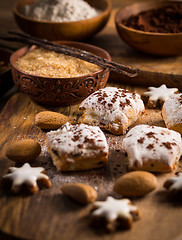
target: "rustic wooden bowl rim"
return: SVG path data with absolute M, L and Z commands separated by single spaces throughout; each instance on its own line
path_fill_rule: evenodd
M 123 11 L 127 8 L 132 8 L 136 5 L 145 3 L 142 1 L 140 2 L 136 2 L 130 5 L 128 5 L 123 8 L 118 10 L 115 15 L 115 22 L 119 27 L 127 30 L 128 31 L 138 34 L 140 34 L 152 36 L 165 36 L 163 37 L 172 36 L 180 36 L 182 35 L 182 31 L 181 33 L 160 33 L 148 32 L 135 29 L 128 27 L 122 23 L 119 19 L 119 18 L 122 14 Z M 165 0 L 163 1 L 158 1 L 158 2 L 165 5 L 167 3 L 181 3 L 182 5 L 182 1 Z M 156 1 L 151 1 L 147 3 L 149 4 L 152 3 L 156 3 Z M 145 11 L 146 10 L 142 10 L 141 12 Z
M 19 49 L 13 53 L 12 54 L 10 58 L 10 64 L 16 69 L 20 72 L 28 76 L 29 76 L 41 79 L 43 80 L 47 79 L 64 80 L 62 81 L 69 80 L 69 81 L 72 80 L 74 81 L 85 78 L 86 77 L 93 76 L 102 72 L 104 70 L 102 69 L 100 70 L 90 74 L 84 75 L 77 77 L 62 78 L 60 77 L 52 78 L 54 77 L 48 77 L 35 75 L 28 73 L 17 67 L 15 61 L 17 61 L 18 58 L 21 58 L 17 56 L 18 53 L 24 49 L 25 49 L 25 53 L 24 54 L 33 49 L 37 47 L 37 46 L 34 45 L 30 47 L 29 46 L 25 46 Z M 59 43 L 63 45 L 65 44 L 71 45 L 73 44 L 80 45 L 94 49 L 97 49 L 103 53 L 104 53 L 105 57 L 107 60 L 111 60 L 111 57 L 109 53 L 105 50 L 99 47 L 90 44 L 73 41 L 66 41 L 62 40 L 64 41 L 54 41 L 54 43 Z M 99 53 L 98 56 L 100 56 Z
M 62 22 L 53 21 L 41 20 L 34 19 L 24 15 L 25 14 L 20 13 L 20 12 L 17 7 L 17 6 L 19 3 L 19 1 L 15 2 L 13 6 L 13 10 L 14 14 L 18 15 L 19 17 L 33 22 L 49 24 L 63 24 L 67 25 L 73 23 L 71 24 L 75 23 L 73 24 L 78 24 L 82 22 L 89 22 L 91 20 L 101 18 L 108 14 L 111 10 L 112 9 L 111 0 L 105 0 L 107 4 L 105 9 L 101 11 L 101 13 L 94 17 L 88 19 L 76 21 Z M 100 1 L 102 0 L 98 0 Z
M 13 52 L 13 51 L 7 48 L 0 47 L 0 51 L 1 59 L 0 60 L 3 61 L 4 61 L 4 58 L 5 60 L 3 53 L 2 55 L 3 52 L 7 54 L 8 57 L 9 55 L 9 60 L 11 56 Z M 1 73 L 0 72 L 0 76 L 4 75 L 6 73 L 11 70 L 11 65 L 8 69 L 7 67 L 7 70 L 6 70 Z

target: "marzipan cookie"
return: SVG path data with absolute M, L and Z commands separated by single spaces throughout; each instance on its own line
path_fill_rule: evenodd
M 97 91 L 92 94 L 81 103 L 79 108 L 83 113 L 81 122 L 88 124 L 98 126 L 103 130 L 105 130 L 117 135 L 126 133 L 127 128 L 135 122 L 145 110 L 143 102 L 140 97 L 137 93 L 133 93 L 129 91 L 124 89 L 120 89 L 113 87 L 106 87 L 108 88 L 101 89 Z
M 106 164 L 108 160 L 108 149 L 107 142 L 105 136 L 99 127 L 89 126 L 85 124 L 80 124 L 72 125 L 69 123 L 67 123 L 61 127 L 56 131 L 52 131 L 47 134 L 47 142 L 48 150 L 53 160 L 54 165 L 56 166 L 58 170 L 63 171 L 69 171 L 84 170 L 96 168 L 100 168 Z
M 162 110 L 162 115 L 167 128 L 174 130 L 182 134 L 182 94 L 180 93 L 181 94 L 176 94 L 170 97 L 164 104 Z
M 181 156 L 182 142 L 180 134 L 174 131 L 164 128 L 155 126 L 143 125 L 137 125 L 130 130 L 127 134 L 123 141 L 122 146 L 123 150 L 127 155 L 127 160 L 129 169 L 134 170 L 143 170 L 155 172 L 168 172 L 176 168 L 177 165 Z

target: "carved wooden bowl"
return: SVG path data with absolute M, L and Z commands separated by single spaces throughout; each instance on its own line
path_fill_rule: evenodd
M 126 26 L 121 23 L 123 19 L 127 19 L 133 15 L 138 15 L 139 13 L 153 9 L 158 9 L 163 7 L 170 6 L 173 4 L 178 4 L 182 1 L 145 1 L 139 2 L 125 7 L 125 8 L 121 9 L 116 13 L 115 18 L 115 22 L 118 33 L 122 40 L 126 42 L 129 46 L 142 52 L 149 54 L 161 56 L 165 56 L 182 55 L 182 33 L 157 33 L 140 31 Z
M 71 105 L 79 103 L 92 93 L 97 90 L 101 88 L 105 87 L 109 76 L 109 70 L 105 69 L 98 71 L 92 74 L 78 77 L 70 78 L 56 78 L 42 77 L 34 75 L 29 74 L 19 69 L 16 65 L 17 59 L 23 56 L 30 49 L 26 46 L 18 50 L 11 55 L 10 62 L 12 66 L 12 74 L 14 83 L 18 86 L 19 90 L 24 93 L 29 95 L 35 102 L 45 105 L 56 106 L 62 106 Z M 87 51 L 92 53 L 96 55 L 109 60 L 111 59 L 109 53 L 102 49 L 93 45 L 83 43 L 67 41 L 60 41 L 59 44 L 67 45 Z
M 17 23 L 21 30 L 31 35 L 49 40 L 64 40 L 79 41 L 83 40 L 88 39 L 103 29 L 107 22 L 109 18 L 111 11 L 111 0 L 86 0 L 90 5 L 102 12 L 98 16 L 88 19 L 79 21 L 65 22 L 40 21 L 25 16 L 21 13 L 21 9 L 24 5 L 28 5 L 32 4 L 37 0 L 18 0 L 14 5 L 13 10 L 14 16 Z
M 0 72 L 0 98 L 1 98 L 3 94 L 9 90 L 13 85 L 13 82 L 11 74 L 11 66 L 10 66 L 4 71 Z M 8 67 L 10 57 L 12 53 L 12 51 L 6 48 L 2 47 L 0 47 L 0 61 L 3 61 Z

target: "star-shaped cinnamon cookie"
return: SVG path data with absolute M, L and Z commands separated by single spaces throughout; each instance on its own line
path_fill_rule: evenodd
M 107 197 L 106 201 L 96 201 L 93 205 L 93 209 L 91 213 L 91 224 L 98 227 L 99 226 L 110 232 L 111 232 L 117 229 L 127 229 L 131 228 L 133 221 L 138 219 L 139 217 L 139 213 L 137 207 L 133 205 L 129 199 L 120 199 L 120 200 L 112 198 L 110 195 L 109 197 Z
M 182 195 L 182 172 L 178 172 L 177 174 L 176 172 L 176 176 L 170 178 L 165 181 L 164 186 L 168 191 L 170 194 L 175 195 L 180 195 L 178 194 Z
M 147 92 L 144 92 L 142 95 L 142 99 L 144 102 L 146 106 L 146 107 L 151 108 L 162 108 L 162 107 L 164 103 L 169 97 L 178 92 L 178 89 L 176 88 L 167 88 L 165 84 L 164 84 L 159 87 L 149 87 Z
M 45 173 L 45 169 L 41 167 L 32 167 L 27 163 L 26 163 L 21 167 L 20 168 L 14 167 L 10 167 L 8 171 L 8 174 L 3 177 L 2 181 L 2 185 L 6 188 L 10 189 L 12 192 L 17 193 L 24 192 L 22 193 L 35 194 L 38 192 L 38 186 L 41 187 L 47 187 L 47 188 L 51 187 L 51 183 L 48 176 Z

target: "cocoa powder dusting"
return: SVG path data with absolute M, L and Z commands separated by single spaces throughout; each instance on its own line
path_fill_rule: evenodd
M 162 33 L 178 33 L 182 32 L 182 3 L 171 3 L 169 6 L 157 9 L 154 9 L 142 12 L 139 14 L 123 20 L 122 23 L 123 24 L 128 27 L 138 30 L 147 32 Z
M 144 142 L 145 138 L 143 137 L 141 137 L 141 138 L 137 140 L 137 142 L 142 144 Z
M 163 142 L 162 144 L 168 149 L 172 149 L 171 143 L 169 142 Z
M 154 148 L 154 144 L 150 144 L 147 146 L 147 150 L 148 148 L 149 150 Z

